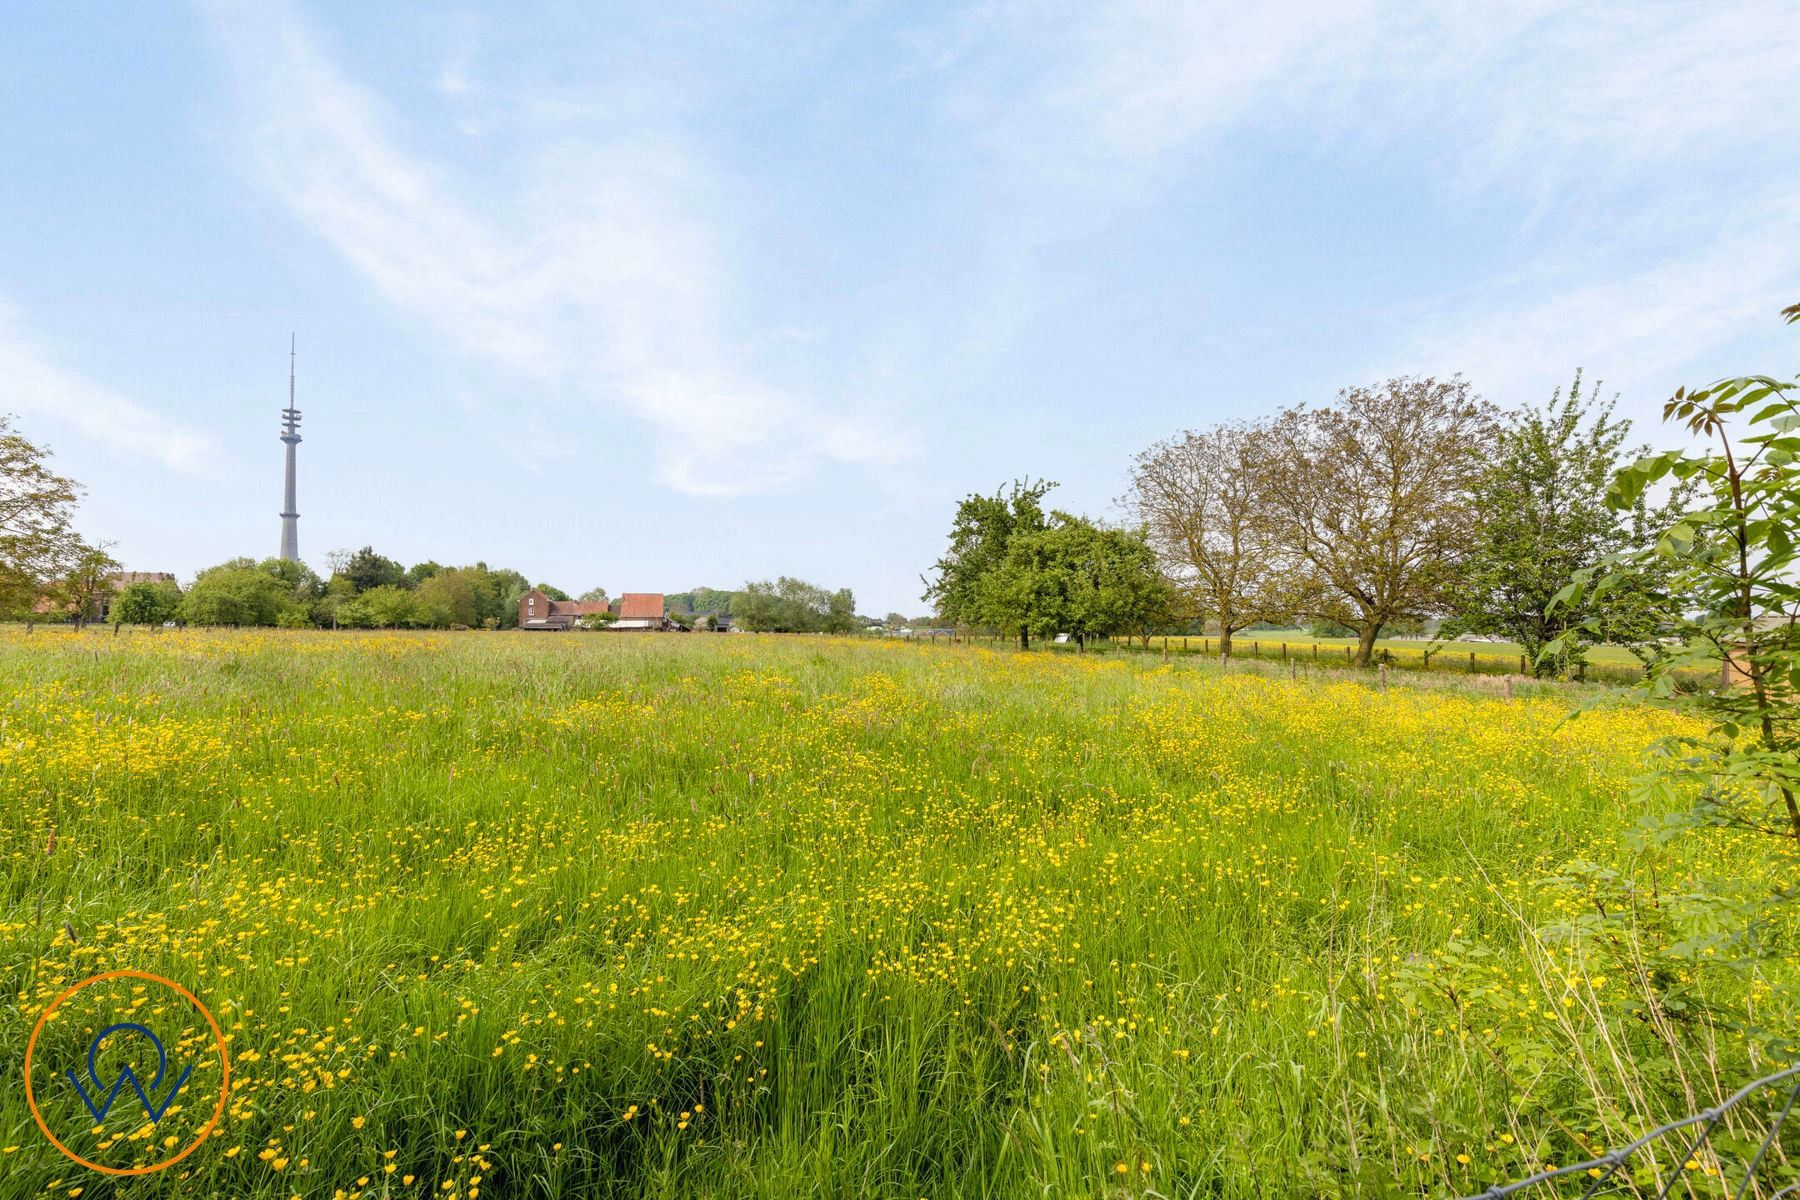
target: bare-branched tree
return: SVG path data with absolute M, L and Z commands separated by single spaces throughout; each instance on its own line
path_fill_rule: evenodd
M 1226 423 L 1205 430 L 1189 431 L 1156 444 L 1135 456 L 1127 494 L 1119 501 L 1142 524 L 1166 575 L 1177 586 L 1192 612 L 1213 618 L 1219 625 L 1221 655 L 1230 655 L 1233 634 L 1258 622 L 1282 615 L 1280 584 L 1284 571 L 1284 558 L 1259 515 L 1258 476 L 1248 459 L 1256 428 L 1242 423 Z
M 1368 666 L 1383 627 L 1396 620 L 1440 616 L 1456 570 L 1471 550 L 1479 520 L 1473 492 L 1497 435 L 1496 412 L 1458 375 L 1449 380 L 1403 377 L 1341 391 L 1336 407 L 1285 409 L 1254 442 L 1254 459 L 1268 536 L 1293 558 L 1286 609 L 1347 625 L 1358 634 L 1357 664 Z

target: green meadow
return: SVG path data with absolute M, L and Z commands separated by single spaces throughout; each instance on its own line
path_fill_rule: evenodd
M 802 637 L 136 631 L 125 633 L 0 632 L 0 968 L 9 1000 L 0 1019 L 0 1195 L 311 1197 L 1192 1197 L 1457 1195 L 1580 1157 L 1703 1104 L 1790 1058 L 1800 1004 L 1792 955 L 1747 956 L 1717 914 L 1793 876 L 1792 852 L 1736 854 L 1735 834 L 1643 837 L 1660 810 L 1632 788 L 1654 739 L 1686 728 L 1680 718 L 1586 690 L 1379 686 L 1367 676 L 1107 654 L 1078 655 Z M 95 1127 L 61 1083 L 91 1024 L 55 1020 L 33 1067 L 33 1091 L 71 1149 L 116 1168 L 150 1164 L 204 1131 L 197 1149 L 172 1167 L 122 1183 L 69 1161 L 39 1131 L 24 1100 L 23 1048 L 45 1006 L 82 978 L 123 967 L 179 980 L 218 1018 L 232 1065 L 222 1118 L 207 1131 L 214 1076 L 153 1128 L 129 1111 Z M 1650 1193 L 1673 1173 L 1695 1195 L 1724 1194 L 1717 1159 L 1653 1147 L 1630 1176 Z M 124 989 L 105 1002 L 183 1026 L 181 1053 L 205 1055 L 202 1026 Z

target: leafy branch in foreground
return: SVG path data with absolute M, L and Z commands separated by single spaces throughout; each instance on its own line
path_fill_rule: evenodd
M 1675 703 L 1709 723 L 1706 735 L 1665 740 L 1659 784 L 1699 783 L 1704 799 L 1696 815 L 1707 821 L 1800 839 L 1800 584 L 1794 568 L 1800 553 L 1800 382 L 1749 375 L 1720 381 L 1697 391 L 1678 390 L 1664 407 L 1664 420 L 1675 421 L 1706 444 L 1702 451 L 1673 450 L 1641 458 L 1617 476 L 1607 502 L 1621 511 L 1638 505 L 1648 488 L 1668 480 L 1694 488 L 1694 505 L 1659 530 L 1653 546 L 1619 555 L 1581 573 L 1557 596 L 1557 605 L 1578 606 L 1650 579 L 1650 598 L 1664 633 L 1658 653 L 1649 659 L 1642 688 L 1655 700 Z M 1719 687 L 1678 695 L 1676 672 L 1697 666 L 1721 669 Z M 1571 629 L 1543 651 L 1554 655 L 1579 635 Z M 1800 317 L 1798 305 L 1785 314 L 1791 322 Z

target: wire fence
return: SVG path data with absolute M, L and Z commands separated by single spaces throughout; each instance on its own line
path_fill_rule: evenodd
M 1520 651 L 1463 642 L 1448 642 L 1416 646 L 1378 645 L 1374 651 L 1374 664 L 1405 672 L 1503 677 L 1533 677 L 1532 662 Z M 1351 668 L 1354 662 L 1355 646 L 1303 638 L 1289 641 L 1239 636 L 1232 640 L 1231 658 L 1234 663 L 1271 662 L 1304 666 Z M 1201 635 L 1157 634 L 1146 639 L 1121 635 L 1096 638 L 1084 646 L 1035 639 L 1035 648 L 1068 653 L 1115 653 L 1217 659 L 1220 648 L 1219 639 Z M 1632 662 L 1596 661 L 1581 665 L 1574 674 L 1579 681 L 1614 684 L 1632 684 L 1644 678 L 1644 666 Z M 983 645 L 999 648 L 1018 644 L 1015 636 L 992 633 L 942 630 L 918 632 L 910 640 L 948 645 Z M 1682 678 L 1699 687 L 1718 681 L 1717 668 L 1696 668 L 1680 671 Z
M 1657 1200 L 1695 1194 L 1692 1175 L 1716 1164 L 1721 1188 L 1729 1185 L 1735 1172 L 1727 1169 L 1714 1135 L 1737 1108 L 1756 1095 L 1780 1085 L 1786 1089 L 1763 1134 L 1746 1155 L 1740 1179 L 1728 1194 L 1732 1200 L 1773 1200 L 1800 1195 L 1800 1165 L 1790 1158 L 1780 1135 L 1800 1096 L 1800 1066 L 1793 1066 L 1747 1084 L 1720 1103 L 1683 1119 L 1654 1128 L 1636 1139 L 1588 1161 L 1544 1170 L 1531 1176 L 1489 1188 L 1467 1200 L 1498 1200 L 1559 1182 L 1585 1183 L 1583 1198 L 1614 1195 L 1655 1196 Z M 1653 1148 L 1647 1161 L 1638 1154 L 1672 1137 L 1671 1145 L 1684 1147 L 1680 1157 L 1666 1166 L 1655 1161 Z M 1646 1170 L 1634 1173 L 1631 1168 L 1640 1162 Z

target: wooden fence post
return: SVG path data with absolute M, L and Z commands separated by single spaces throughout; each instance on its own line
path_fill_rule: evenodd
M 1472 650 L 1469 655 L 1469 664 L 1468 671 L 1472 674 L 1476 672 L 1476 654 Z
M 1280 646 L 1280 656 L 1283 661 L 1288 661 L 1288 648 L 1287 643 L 1283 642 Z
M 1387 682 L 1388 668 L 1385 661 L 1378 666 L 1379 691 L 1384 695 L 1387 691 Z
M 1521 652 L 1520 659 L 1519 673 L 1522 675 L 1526 674 L 1527 670 L 1526 661 L 1526 655 Z

